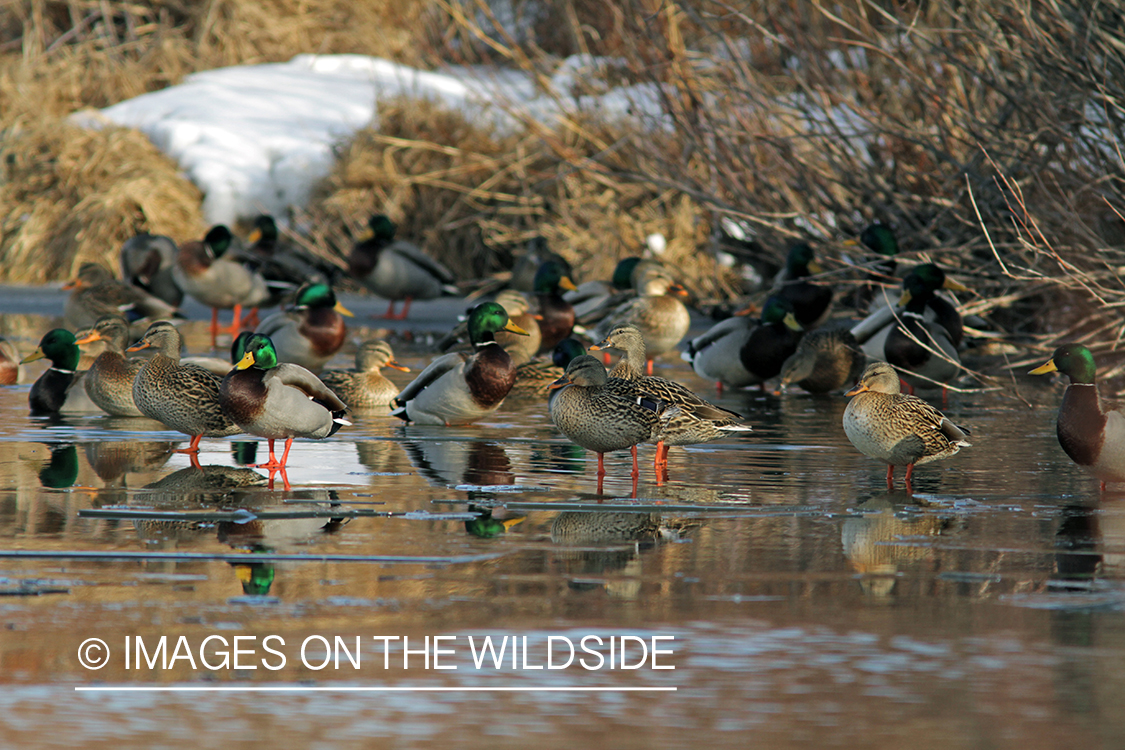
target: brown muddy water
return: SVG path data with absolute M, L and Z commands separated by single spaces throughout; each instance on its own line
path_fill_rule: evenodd
M 92 416 L 51 421 L 27 417 L 27 384 L 0 389 L 0 742 L 6 747 L 563 747 L 737 747 L 994 748 L 1119 747 L 1125 740 L 1125 495 L 1107 494 L 1068 461 L 1056 442 L 1053 423 L 1063 384 L 1021 378 L 1021 392 L 1035 407 L 995 394 L 950 395 L 946 413 L 973 430 L 973 446 L 952 460 L 917 469 L 913 495 L 887 491 L 883 467 L 853 450 L 839 426 L 846 398 L 736 391 L 715 400 L 746 415 L 755 432 L 734 440 L 671 450 L 668 482 L 655 482 L 648 447 L 635 497 L 625 453 L 608 456 L 604 494 L 596 494 L 595 459 L 557 434 L 538 401 L 509 401 L 499 413 L 475 426 L 451 429 L 405 426 L 381 414 L 365 414 L 327 441 L 297 441 L 290 456 L 290 490 L 245 466 L 252 442 L 204 439 L 198 471 L 170 449 L 184 440 L 155 422 Z M 0 326 L 27 353 L 51 321 L 32 315 L 6 315 Z M 714 398 L 714 391 L 678 361 L 667 360 L 659 370 Z M 400 361 L 418 368 L 429 356 L 395 338 Z M 192 354 L 205 346 L 204 326 L 187 324 Z M 507 648 L 499 664 L 482 653 L 484 638 Z

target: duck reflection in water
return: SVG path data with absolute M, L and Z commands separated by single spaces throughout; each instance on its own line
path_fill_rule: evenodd
M 497 508 L 485 507 L 471 504 L 467 508 L 468 512 L 477 513 L 477 518 L 465 521 L 465 529 L 468 534 L 481 538 L 490 539 L 503 535 L 519 524 L 526 520 L 526 516 L 516 514 L 508 511 L 504 508 Z
M 155 472 L 164 466 L 172 455 L 174 443 L 163 441 L 101 440 L 82 444 L 88 462 L 98 476 L 108 486 L 125 487 L 127 474 Z
M 409 440 L 401 443 L 415 469 L 434 486 L 445 488 L 467 486 L 475 488 L 515 484 L 515 478 L 510 459 L 503 445 L 496 442 L 480 440 Z
M 568 586 L 575 590 L 590 590 L 603 589 L 611 596 L 624 599 L 635 599 L 640 595 L 641 553 L 652 549 L 661 541 L 681 540 L 698 522 L 685 519 L 666 519 L 659 514 L 638 512 L 605 512 L 565 511 L 554 518 L 550 532 L 552 542 L 565 546 L 557 553 L 568 579 Z M 604 576 L 622 571 L 628 577 L 608 579 Z
M 860 574 L 859 583 L 864 593 L 870 596 L 884 598 L 892 595 L 900 568 L 933 559 L 933 551 L 930 545 L 899 543 L 903 538 L 939 536 L 953 523 L 951 518 L 925 513 L 918 515 L 909 514 L 907 509 L 919 509 L 924 506 L 909 492 L 889 492 L 864 500 L 857 508 L 861 515 L 847 518 L 840 529 L 844 554 L 853 568 Z

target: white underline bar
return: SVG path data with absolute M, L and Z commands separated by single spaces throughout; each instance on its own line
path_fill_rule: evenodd
M 523 686 L 469 687 L 342 687 L 320 686 L 184 686 L 180 687 L 168 686 L 75 686 L 75 691 L 90 692 L 670 692 L 677 691 L 678 687 L 593 687 L 571 686 L 557 687 Z

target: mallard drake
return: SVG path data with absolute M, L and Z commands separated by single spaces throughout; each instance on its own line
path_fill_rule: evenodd
M 508 353 L 496 343 L 494 333 L 500 329 L 523 334 L 522 329 L 510 322 L 504 308 L 495 302 L 483 302 L 472 309 L 468 323 L 469 336 L 475 350 L 472 354 L 454 352 L 438 357 L 401 391 L 395 402 L 399 406 L 390 413 L 407 421 L 422 424 L 450 425 L 470 423 L 496 410 L 510 391 L 516 377 L 516 367 Z
M 272 216 L 263 214 L 254 219 L 251 232 L 247 239 L 249 244 L 245 251 L 246 255 L 260 264 L 259 270 L 268 279 L 274 279 L 288 283 L 295 289 L 302 285 L 319 283 L 334 286 L 343 272 L 340 267 L 303 249 L 292 243 L 281 240 L 278 225 Z
M 89 328 L 103 315 L 122 315 L 133 321 L 181 317 L 175 307 L 138 288 L 117 280 L 109 269 L 97 263 L 83 263 L 80 267 L 77 276 L 62 287 L 72 291 L 64 304 L 64 318 L 68 327 L 76 329 Z
M 680 383 L 664 378 L 644 374 L 639 363 L 645 361 L 644 339 L 640 331 L 634 326 L 621 326 L 614 329 L 599 343 L 591 347 L 592 352 L 612 347 L 625 353 L 610 373 L 610 377 L 633 381 L 646 396 L 660 404 L 660 428 L 654 437 L 657 447 L 655 466 L 657 472 L 666 465 L 668 447 L 675 445 L 686 445 L 714 440 L 729 432 L 747 431 L 751 428 L 738 424 L 742 417 L 736 413 L 711 404 Z
M 11 342 L 0 336 L 0 385 L 12 385 L 18 383 L 21 378 L 20 356 L 16 348 Z
M 1068 376 L 1069 380 L 1057 417 L 1057 434 L 1060 445 L 1071 459 L 1099 479 L 1104 491 L 1106 482 L 1125 482 L 1125 413 L 1115 408 L 1108 408 L 1099 393 L 1096 383 L 1096 365 L 1093 355 L 1087 347 L 1075 343 L 1057 347 L 1050 360 L 1029 372 L 1035 376 L 1058 371 Z
M 341 347 L 346 339 L 347 328 L 343 316 L 354 317 L 339 301 L 330 285 L 319 283 L 302 285 L 297 294 L 293 306 L 266 318 L 255 328 L 255 332 L 269 336 L 281 361 L 299 365 L 314 372 L 319 372 Z
M 514 334 L 503 330 L 496 332 L 495 339 L 509 354 L 518 366 L 530 362 L 539 350 L 542 337 L 537 317 L 530 312 L 530 303 L 522 293 L 513 289 L 504 289 L 497 294 L 494 301 L 501 305 L 507 313 L 511 322 L 527 332 L 526 336 Z M 447 351 L 457 344 L 467 339 L 469 308 L 459 323 L 437 343 L 437 349 L 443 352 Z
M 558 343 L 553 351 L 550 361 L 534 360 L 518 365 L 515 380 L 510 396 L 542 397 L 555 395 L 550 390 L 550 385 L 564 375 L 567 366 L 571 360 L 586 353 L 585 347 L 577 339 L 567 338 Z
M 947 332 L 953 347 L 959 347 L 963 337 L 962 318 L 955 305 L 939 294 L 938 290 L 969 292 L 969 288 L 947 276 L 937 264 L 927 263 L 915 267 L 903 278 L 904 291 L 908 283 L 913 286 L 917 285 L 930 291 L 924 311 L 925 320 L 942 326 Z M 865 319 L 850 329 L 869 356 L 875 359 L 883 359 L 883 349 L 887 337 L 895 325 L 896 309 L 889 304 L 876 307 Z
M 125 349 L 129 343 L 129 330 L 127 321 L 119 315 L 108 315 L 98 319 L 90 333 L 75 343 L 81 345 L 97 341 L 106 341 L 106 350 L 98 356 L 83 378 L 86 392 L 92 401 L 105 412 L 114 416 L 144 416 L 134 402 L 132 394 L 133 383 L 137 374 L 144 363 L 144 359 L 126 359 Z
M 794 352 L 803 332 L 793 313 L 790 302 L 777 297 L 771 297 L 766 302 L 757 321 L 742 313 L 719 322 L 705 333 L 691 341 L 682 356 L 699 376 L 715 381 L 719 393 L 726 386 L 737 388 L 762 383 L 778 374 L 783 363 Z
M 600 323 L 593 335 L 596 340 L 606 337 L 609 332 L 630 325 L 641 332 L 646 356 L 646 371 L 650 376 L 653 371 L 652 359 L 674 349 L 686 334 L 690 326 L 690 314 L 680 298 L 686 295 L 681 285 L 675 283 L 667 270 L 658 264 L 643 263 L 634 268 L 633 280 L 638 296 L 617 308 Z
M 156 353 L 143 364 L 134 381 L 132 392 L 135 405 L 146 416 L 161 422 L 169 428 L 190 436 L 191 440 L 188 448 L 174 451 L 191 454 L 194 463 L 201 437 L 225 437 L 240 432 L 240 428 L 223 414 L 219 399 L 219 378 L 204 368 L 179 362 L 182 340 L 180 332 L 168 321 L 152 323 L 139 342 L 125 350 L 130 352 L 155 347 Z
M 182 302 L 183 292 L 175 282 L 172 272 L 178 248 L 175 242 L 170 237 L 142 232 L 124 242 L 120 250 L 119 257 L 122 278 L 126 283 L 139 288 L 171 305 L 178 308 Z
M 396 225 L 385 215 L 377 214 L 369 218 L 369 231 L 356 242 L 348 259 L 348 268 L 350 275 L 377 295 L 390 301 L 384 319 L 403 319 L 407 317 L 412 299 L 429 300 L 445 295 L 458 296 L 454 275 L 441 263 L 425 254 L 415 244 L 402 240 L 395 240 Z M 394 303 L 399 300 L 405 301 L 401 313 L 395 316 Z
M 874 362 L 865 369 L 857 385 L 844 395 L 853 396 L 844 413 L 843 426 L 848 439 L 863 454 L 888 463 L 887 484 L 893 488 L 893 474 L 895 466 L 907 466 L 906 481 L 909 490 L 914 466 L 953 456 L 963 447 L 969 447 L 968 430 L 953 423 L 934 407 L 921 399 L 900 392 L 899 376 L 893 367 L 885 362 Z
M 806 333 L 801 339 L 794 354 L 784 361 L 780 374 L 782 386 L 794 383 L 810 393 L 825 393 L 844 387 L 857 381 L 866 363 L 866 357 L 853 334 L 845 328 L 834 326 Z
M 538 321 L 540 332 L 540 344 L 536 353 L 541 354 L 552 351 L 559 341 L 570 336 L 574 326 L 575 316 L 573 307 L 563 298 L 561 290 L 573 290 L 577 288 L 566 274 L 562 265 L 555 261 L 549 260 L 540 265 L 535 275 L 533 288 L 536 302 L 533 311 Z
M 298 365 L 280 362 L 272 341 L 267 335 L 256 333 L 247 340 L 245 355 L 222 380 L 219 391 L 219 401 L 224 415 L 246 433 L 267 439 L 269 443 L 269 461 L 258 468 L 284 469 L 293 440 L 297 437 L 321 439 L 333 434 L 342 426 L 352 424 L 343 417 L 348 406 L 310 371 Z M 285 439 L 285 449 L 280 461 L 275 457 L 274 444 L 276 439 Z
M 233 318 L 230 330 L 233 339 L 241 328 L 243 307 L 255 308 L 269 300 L 272 294 L 264 276 L 231 257 L 235 253 L 228 253 L 234 240 L 230 230 L 225 225 L 216 225 L 210 229 L 202 241 L 190 241 L 181 245 L 173 271 L 173 276 L 177 284 L 184 292 L 212 309 L 211 330 L 213 347 L 218 330 L 218 309 L 233 309 Z
M 813 248 L 806 242 L 797 242 L 792 245 L 787 255 L 787 262 L 779 284 L 774 291 L 774 295 L 789 302 L 792 306 L 795 318 L 802 327 L 807 330 L 818 326 L 826 320 L 832 308 L 833 294 L 831 287 L 810 282 L 807 277 L 811 274 L 821 273 L 823 269 L 815 259 Z
M 31 415 L 69 413 L 82 413 L 97 412 L 98 408 L 86 395 L 83 383 L 84 371 L 77 371 L 80 355 L 74 334 L 68 330 L 59 328 L 47 332 L 42 338 L 37 349 L 22 360 L 21 365 L 44 358 L 51 362 L 51 367 L 44 371 L 31 387 L 29 395 Z
M 553 423 L 571 441 L 598 454 L 598 480 L 605 476 L 604 453 L 629 449 L 633 458 L 633 478 L 639 477 L 636 446 L 651 439 L 660 428 L 658 411 L 660 404 L 642 393 L 636 382 L 609 377 L 603 364 L 594 356 L 582 355 L 570 361 L 563 378 L 551 386 L 559 390 L 550 403 L 549 411 Z
M 933 299 L 935 290 L 932 279 L 911 272 L 904 280 L 904 291 L 898 306 L 904 308 L 899 314 L 899 322 L 890 329 L 884 341 L 882 354 L 879 358 L 904 371 L 906 381 L 915 387 L 941 387 L 961 371 L 957 349 L 948 330 L 942 324 L 925 320 L 926 308 Z M 960 316 L 957 315 L 957 329 L 960 330 Z M 912 378 L 911 373 L 922 377 Z M 941 354 L 935 354 L 932 350 L 938 350 Z
M 349 371 L 329 369 L 320 374 L 320 379 L 328 387 L 351 409 L 389 408 L 400 389 L 382 374 L 381 368 L 388 367 L 405 372 L 411 371 L 395 361 L 391 346 L 383 340 L 369 340 L 361 344 L 355 356 L 355 369 Z

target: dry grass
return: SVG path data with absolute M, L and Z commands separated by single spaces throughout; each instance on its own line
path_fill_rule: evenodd
M 49 278 L 107 250 L 126 232 L 155 226 L 158 211 L 172 210 L 168 232 L 198 232 L 197 206 L 170 184 L 175 175 L 142 147 L 122 150 L 123 134 L 48 135 L 64 114 L 83 106 L 100 106 L 177 81 L 191 71 L 227 64 L 287 59 L 298 52 L 364 52 L 424 66 L 440 61 L 512 65 L 526 71 L 571 114 L 551 129 L 533 121 L 515 102 L 502 104 L 526 125 L 520 133 L 502 136 L 426 104 L 384 102 L 378 127 L 341 146 L 339 163 L 301 219 L 309 244 L 339 256 L 370 212 L 381 210 L 464 276 L 502 269 L 528 238 L 540 234 L 591 276 L 604 274 L 618 257 L 640 251 L 645 237 L 658 231 L 669 239 L 668 259 L 707 296 L 734 293 L 738 282 L 707 254 L 721 216 L 744 221 L 756 231 L 753 260 L 762 269 L 777 265 L 790 238 L 813 238 L 841 282 L 857 274 L 843 263 L 840 243 L 874 219 L 892 223 L 910 257 L 932 258 L 955 270 L 981 294 L 968 305 L 1017 339 L 1046 349 L 1061 333 L 1114 349 L 1124 336 L 1117 308 L 1125 303 L 1122 137 L 1125 94 L 1125 3 L 1036 2 L 896 3 L 855 0 L 840 4 L 645 0 L 548 4 L 517 0 L 505 16 L 481 0 L 351 3 L 330 0 L 184 3 L 26 0 L 0 23 L 0 126 L 7 128 L 3 153 L 20 157 L 9 165 L 3 192 L 0 260 L 33 260 L 32 248 L 48 248 L 45 267 L 25 278 Z M 577 109 L 576 95 L 650 85 L 662 109 L 659 127 L 642 127 Z M 553 91 L 550 77 L 568 54 L 614 57 L 601 72 L 576 76 L 573 90 Z M 160 174 L 160 198 L 141 203 L 135 186 L 114 197 L 111 186 L 140 179 L 146 169 Z M 145 164 L 113 171 L 102 153 L 141 153 Z

